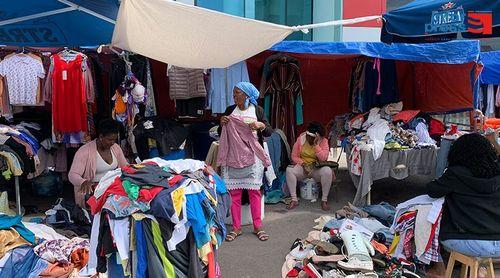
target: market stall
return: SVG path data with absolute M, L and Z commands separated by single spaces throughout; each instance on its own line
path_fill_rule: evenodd
M 196 147 L 207 145 L 204 134 L 186 135 L 185 125 L 216 119 L 205 113 L 208 98 L 213 101 L 212 109 L 224 109 L 228 102 L 218 105 L 220 93 L 212 94 L 205 82 L 210 78 L 213 84 L 242 81 L 249 76 L 244 65 L 234 66 L 238 76 L 231 74 L 231 81 L 225 79 L 228 69 L 214 69 L 212 75 L 198 68 L 224 67 L 266 49 L 292 32 L 310 28 L 288 27 L 236 18 L 171 1 L 58 1 L 7 2 L 0 4 L 0 10 L 6 15 L 0 22 L 0 43 L 7 46 L 1 50 L 0 74 L 3 78 L 2 99 L 2 140 L 14 140 L 20 148 L 16 155 L 25 154 L 29 161 L 18 168 L 21 160 L 7 149 L 1 155 L 2 177 L 16 177 L 17 205 L 20 213 L 20 196 L 17 176 L 22 175 L 21 190 L 31 183 L 34 191 L 49 189 L 46 196 L 59 196 L 61 188 L 47 185 L 61 184 L 59 170 L 64 175 L 76 150 L 96 135 L 96 123 L 99 119 L 112 117 L 121 123 L 120 144 L 130 162 L 157 156 L 170 158 L 194 137 L 193 156 L 197 154 Z M 107 271 L 111 277 L 130 273 L 155 277 L 217 277 L 219 270 L 216 253 L 225 235 L 224 222 L 228 209 L 222 180 L 202 162 L 177 160 L 177 165 L 160 159 L 108 172 L 116 175 L 113 185 L 102 179 L 89 202 L 93 216 L 70 200 L 58 199 L 40 220 L 49 227 L 40 226 L 41 231 L 56 228 L 55 238 L 67 241 L 39 242 L 28 231 L 19 229 L 19 234 L 28 235 L 29 248 L 15 248 L 1 258 L 10 261 L 0 271 L 0 275 L 12 276 L 12 268 L 22 268 L 28 273 L 58 272 L 62 275 L 90 275 Z M 221 39 L 212 37 L 208 40 L 195 31 L 207 26 L 206 16 L 216 30 L 221 24 L 237 26 L 245 31 L 236 33 L 249 39 L 272 29 L 276 31 L 260 44 L 244 44 L 228 48 L 237 51 L 232 55 L 205 55 L 211 52 L 222 53 L 223 42 L 235 42 L 227 33 L 220 33 Z M 182 37 L 187 38 L 186 34 L 198 36 L 195 40 L 181 40 L 160 35 L 164 31 L 178 30 L 179 21 L 143 26 L 145 16 L 133 17 L 132 13 L 150 11 L 149 19 L 172 11 L 183 20 L 200 19 L 198 26 L 188 25 Z M 37 112 L 47 115 L 48 121 L 39 127 L 48 136 L 32 141 L 32 131 L 24 127 L 19 113 L 25 113 L 36 121 Z M 136 36 L 135 41 L 160 46 L 152 53 L 137 45 L 123 45 L 120 36 Z M 6 232 L 10 227 L 21 226 L 19 216 L 8 220 L 0 232 Z M 144 180 L 142 175 L 160 175 L 166 178 L 160 183 Z M 366 18 L 328 23 L 332 25 L 378 19 L 379 15 Z M 135 32 L 131 27 L 158 28 L 157 32 Z M 154 33 L 154 43 L 138 36 Z M 184 43 L 203 46 L 198 53 Z M 109 45 L 114 28 L 115 43 L 120 49 Z M 216 43 L 208 45 L 198 45 L 199 39 Z M 135 52 L 163 61 L 157 61 L 121 49 Z M 176 118 L 165 119 L 165 114 Z M 138 19 L 141 24 L 129 22 Z M 7 204 L 4 210 L 11 214 Z M 50 172 L 37 173 L 50 168 Z M 118 15 L 128 13 L 127 18 Z M 278 135 L 277 144 L 282 145 Z
M 437 132 L 430 130 L 431 118 L 427 115 L 464 111 L 470 111 L 473 107 L 473 90 L 478 87 L 477 77 L 478 69 L 476 62 L 479 54 L 479 46 L 477 41 L 455 41 L 446 43 L 417 45 L 411 44 L 351 43 L 281 42 L 268 51 L 255 56 L 247 60 L 251 80 L 258 84 L 261 79 L 264 61 L 278 52 L 298 60 L 303 87 L 301 93 L 303 118 L 318 120 L 323 123 L 334 122 L 337 117 L 348 116 L 334 133 L 340 135 L 331 140 L 331 147 L 336 146 L 337 139 L 349 137 L 347 157 L 351 156 L 352 145 L 360 131 L 364 131 L 373 124 L 373 119 L 369 121 L 373 106 L 383 109 L 387 105 L 399 107 L 390 109 L 392 113 L 382 117 L 392 123 L 391 117 L 399 113 L 417 112 L 403 124 L 426 115 L 426 124 L 423 129 L 432 135 L 443 135 L 446 129 L 436 118 Z M 421 174 L 434 176 L 437 162 L 437 151 L 435 142 L 431 148 L 415 149 L 419 139 L 415 139 L 414 145 L 401 142 L 406 148 L 387 150 L 382 143 L 381 153 L 374 156 L 372 149 L 362 150 L 360 156 L 361 164 L 366 163 L 364 173 L 352 174 L 354 184 L 357 188 L 355 202 L 363 202 L 368 196 L 373 181 L 385 177 L 405 178 L 409 175 Z M 362 79 L 353 74 L 356 68 L 360 68 L 365 74 L 366 80 L 364 89 L 368 92 L 362 97 L 352 84 Z M 346 127 L 345 123 L 357 117 L 359 128 Z M 401 164 L 408 166 L 400 173 L 395 174 L 393 168 Z M 376 63 L 380 63 L 381 71 L 374 69 Z M 373 118 L 380 118 L 378 111 L 374 111 Z M 418 122 L 412 126 L 414 133 Z M 447 82 L 452 76 L 455 82 Z M 364 99 L 361 105 L 358 99 Z M 358 131 L 351 135 L 352 130 Z

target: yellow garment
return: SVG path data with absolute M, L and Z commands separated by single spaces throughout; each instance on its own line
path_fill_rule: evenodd
M 175 212 L 177 216 L 181 216 L 180 215 L 182 211 L 182 206 L 186 201 L 185 196 L 185 192 L 184 188 L 179 188 L 172 192 L 172 199 Z
M 316 154 L 316 152 L 314 146 L 311 146 L 307 140 L 306 141 L 302 146 L 301 152 L 300 155 L 305 164 L 313 164 L 313 163 L 318 161 Z
M 150 138 L 146 139 L 148 140 L 148 147 L 151 148 L 155 148 L 157 147 L 156 142 L 156 140 Z
M 393 255 L 394 254 L 400 239 L 400 235 L 398 234 L 397 233 L 394 237 L 393 241 L 389 249 L 389 254 Z
M 14 176 L 21 176 L 23 173 L 22 169 L 16 156 L 9 152 L 6 152 L 0 151 L 0 155 L 4 157 L 7 161 L 8 166 L 10 171 L 11 171 Z
M 211 244 L 212 243 L 208 242 L 200 248 L 198 248 L 198 253 L 199 257 L 205 265 L 208 265 L 208 254 L 212 252 Z
M 0 258 L 2 258 L 8 251 L 20 246 L 25 245 L 30 245 L 30 243 L 20 236 L 18 232 L 15 230 L 11 228 L 11 229 L 0 230 Z

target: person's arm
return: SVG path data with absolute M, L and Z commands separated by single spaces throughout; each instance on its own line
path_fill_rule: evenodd
M 68 178 L 71 184 L 72 184 L 76 187 L 79 187 L 87 180 L 83 178 L 83 175 L 85 171 L 85 163 L 87 159 L 83 153 L 81 149 L 76 152 L 70 170 L 68 174 Z
M 319 161 L 325 161 L 328 159 L 329 153 L 329 146 L 328 141 L 326 138 L 322 138 L 320 142 L 320 143 L 315 146 L 315 152 L 317 157 Z
M 302 165 L 304 162 L 302 158 L 300 156 L 300 137 L 299 137 L 293 146 L 292 152 L 291 154 L 292 162 L 295 164 Z
M 84 208 L 86 207 L 85 200 L 85 195 L 92 192 L 91 191 L 92 182 L 83 178 L 83 176 L 85 169 L 86 162 L 88 158 L 80 148 L 75 155 L 71 168 L 68 174 L 69 181 L 73 184 L 74 188 L 74 194 L 75 202 L 79 207 Z
M 427 193 L 430 197 L 435 198 L 439 198 L 443 197 L 447 195 L 453 191 L 451 185 L 454 181 L 450 178 L 450 173 L 445 172 L 440 178 L 434 180 L 427 184 L 426 189 L 427 189 Z

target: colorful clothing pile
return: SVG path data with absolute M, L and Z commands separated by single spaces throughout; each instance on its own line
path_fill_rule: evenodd
M 44 277 L 76 277 L 79 270 L 86 265 L 89 257 L 89 240 L 76 237 L 70 240 L 59 234 L 47 225 L 27 222 L 21 222 L 21 216 L 12 217 L 0 214 L 0 277 L 27 277 L 31 278 Z
M 440 226 L 441 212 L 444 199 L 435 199 L 422 195 L 398 205 L 395 220 L 390 230 L 395 233 L 394 239 L 390 248 L 390 254 L 396 258 L 408 260 L 429 265 L 432 262 L 438 262 L 440 258 L 439 253 L 439 241 L 438 239 Z
M 419 277 L 416 273 L 420 271 L 419 265 L 411 261 L 391 256 L 388 251 L 394 236 L 389 232 L 389 226 L 394 218 L 396 211 L 394 207 L 386 203 L 360 207 L 356 207 L 350 204 L 339 210 L 333 215 L 324 215 L 313 221 L 317 224 L 304 239 L 298 239 L 293 243 L 282 267 L 282 278 L 303 277 L 358 277 L 396 277 Z M 357 249 L 346 242 L 342 234 L 352 232 L 353 230 L 367 238 L 366 244 L 370 244 L 374 251 L 373 255 L 368 255 L 373 263 L 373 269 L 361 271 L 367 276 L 360 274 L 360 270 L 354 268 L 347 270 L 341 266 L 348 256 L 358 256 L 363 259 L 359 252 L 349 255 L 349 248 Z
M 431 123 L 434 127 L 439 121 L 421 113 L 417 110 L 406 110 L 402 111 L 403 106 L 402 102 L 385 104 L 382 108 L 375 107 L 371 109 L 369 114 L 364 114 L 352 115 L 348 114 L 336 118 L 331 129 L 331 138 L 336 141 L 340 134 L 348 135 L 343 140 L 343 146 L 350 145 L 349 161 L 351 173 L 357 176 L 361 176 L 363 171 L 361 151 L 371 151 L 376 162 L 382 155 L 384 150 L 391 151 L 405 151 L 411 149 L 421 149 L 425 148 L 436 149 L 436 142 L 431 136 L 429 131 L 431 127 L 426 123 Z M 344 118 L 350 116 L 350 120 Z
M 40 125 L 33 123 L 28 123 L 22 122 L 21 124 L 8 126 L 4 125 L 0 125 L 0 173 L 2 176 L 1 180 L 8 180 L 13 176 L 19 176 L 23 173 L 29 174 L 32 173 L 36 176 L 40 174 L 44 169 L 41 168 L 40 163 L 39 152 L 42 148 L 40 142 L 45 138 Z
M 117 256 L 119 263 L 119 272 L 121 276 L 132 275 L 136 277 L 217 277 L 216 253 L 226 234 L 224 221 L 228 214 L 229 205 L 228 194 L 224 183 L 216 173 L 203 162 L 191 160 L 166 161 L 155 157 L 140 164 L 127 166 L 110 172 L 103 177 L 88 202 L 94 215 L 90 245 L 90 263 L 80 272 L 80 276 L 92 276 L 98 272 L 115 271 L 109 256 Z

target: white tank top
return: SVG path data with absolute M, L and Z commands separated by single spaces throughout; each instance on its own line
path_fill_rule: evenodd
M 111 152 L 112 156 L 112 160 L 113 159 L 111 164 L 109 164 L 105 161 L 104 160 L 99 153 L 100 152 L 97 152 L 96 161 L 96 172 L 92 182 L 99 182 L 102 177 L 109 171 L 115 170 L 118 166 L 118 162 L 112 150 Z

